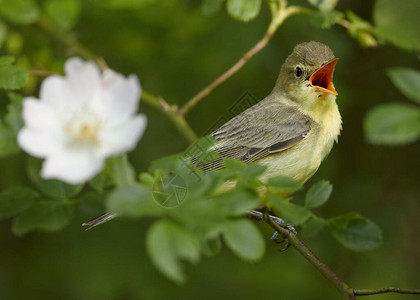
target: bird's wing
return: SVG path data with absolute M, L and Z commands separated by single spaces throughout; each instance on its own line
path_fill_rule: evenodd
M 273 153 L 285 150 L 295 145 L 303 139 L 310 131 L 314 121 L 308 116 L 304 114 L 295 106 L 290 104 L 285 101 L 275 101 L 272 98 L 264 100 L 245 111 L 222 126 L 211 134 L 217 140 L 211 150 L 219 154 L 218 159 L 210 162 L 200 164 L 199 167 L 205 171 L 223 167 L 223 158 L 233 158 L 241 160 L 248 163 L 267 156 Z

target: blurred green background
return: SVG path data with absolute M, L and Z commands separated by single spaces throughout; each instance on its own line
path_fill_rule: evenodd
M 373 48 L 361 48 L 341 26 L 326 30 L 313 26 L 308 16 L 300 15 L 288 19 L 265 49 L 255 56 L 235 75 L 194 108 L 187 118 L 198 135 L 208 132 L 221 117 L 231 116 L 228 109 L 246 92 L 259 100 L 268 94 L 274 85 L 280 66 L 296 44 L 305 41 L 316 40 L 329 45 L 340 60 L 336 69 L 334 83 L 339 94 L 338 101 L 343 120 L 343 130 L 338 143 L 307 186 L 321 179 L 328 179 L 335 186 L 330 200 L 317 214 L 326 218 L 351 211 L 358 211 L 378 224 L 383 229 L 384 243 L 380 249 L 364 253 L 356 253 L 342 247 L 325 231 L 315 239 L 305 241 L 318 256 L 354 288 L 375 288 L 389 286 L 420 288 L 420 227 L 418 219 L 420 205 L 419 142 L 402 147 L 372 146 L 365 141 L 362 126 L 366 112 L 377 104 L 393 101 L 407 101 L 393 85 L 384 70 L 394 66 L 419 68 L 420 64 L 416 55 L 389 45 Z M 256 299 L 339 299 L 336 289 L 293 249 L 284 252 L 278 252 L 278 246 L 268 240 L 272 231 L 261 223 L 260 227 L 267 239 L 267 255 L 256 264 L 244 263 L 225 248 L 219 256 L 205 259 L 197 265 L 188 265 L 186 269 L 189 279 L 187 284 L 178 286 L 161 275 L 150 262 L 145 252 L 144 237 L 151 220 L 136 221 L 116 220 L 85 233 L 80 224 L 97 212 L 82 207 L 65 230 L 53 233 L 31 233 L 23 237 L 14 237 L 10 231 L 10 220 L 0 221 L 0 299 L 195 299 Z M 267 5 L 263 4 L 260 16 L 247 24 L 235 21 L 224 11 L 210 15 L 203 15 L 199 0 L 123 1 L 124 8 L 112 7 L 113 1 L 82 1 L 80 18 L 71 32 L 79 41 L 105 60 L 110 67 L 124 74 L 137 73 L 144 89 L 165 99 L 170 103 L 181 105 L 226 70 L 263 36 L 270 17 Z M 47 34 L 37 25 L 11 25 L 9 29 L 9 36 L 1 48 L 1 53 L 17 55 L 19 64 L 31 69 L 61 70 L 66 57 L 78 55 Z M 148 116 L 148 128 L 137 149 L 128 156 L 138 172 L 146 170 L 151 160 L 184 150 L 188 144 L 168 120 L 144 103 L 139 110 Z M 25 154 L 0 159 L 0 189 L 29 182 L 25 174 Z M 351 10 L 368 21 L 372 21 L 373 0 L 341 0 L 337 8 L 342 11 Z M 23 93 L 36 95 L 40 79 L 31 78 Z M 369 297 L 373 299 L 412 299 L 416 296 L 390 294 Z M 1 112 L 5 110 L 8 97 L 1 93 Z M 289 1 L 293 4 L 309 5 L 304 1 Z

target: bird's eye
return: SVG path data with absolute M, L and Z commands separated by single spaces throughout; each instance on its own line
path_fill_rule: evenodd
M 299 77 L 303 74 L 303 73 L 302 69 L 298 66 L 297 68 L 296 66 L 296 76 Z

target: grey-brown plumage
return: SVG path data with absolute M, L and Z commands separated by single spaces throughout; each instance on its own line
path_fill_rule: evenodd
M 269 168 L 269 175 L 282 175 L 289 176 L 301 181 L 306 181 L 316 170 L 322 160 L 329 151 L 341 128 L 341 119 L 335 101 L 335 91 L 332 85 L 332 78 L 326 78 L 327 73 L 310 78 L 315 73 L 334 60 L 334 55 L 328 47 L 318 42 L 301 43 L 296 46 L 281 68 L 280 74 L 272 93 L 260 102 L 232 119 L 211 134 L 217 140 L 211 150 L 218 152 L 219 158 L 211 162 L 200 164 L 201 168 L 206 171 L 223 167 L 223 158 L 235 158 L 248 163 L 256 161 L 267 164 Z M 331 86 L 327 86 L 327 79 L 331 79 Z

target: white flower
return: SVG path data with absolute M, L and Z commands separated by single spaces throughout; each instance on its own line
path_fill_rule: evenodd
M 145 116 L 137 114 L 141 89 L 138 79 L 135 75 L 131 75 L 127 78 L 111 70 L 107 70 L 102 73 L 93 62 L 85 62 L 79 58 L 70 58 L 65 64 L 65 77 L 54 75 L 45 79 L 41 86 L 39 100 L 33 97 L 25 97 L 23 104 L 23 116 L 25 125 L 18 135 L 18 142 L 21 148 L 33 156 L 45 159 L 41 173 L 42 177 L 48 179 L 58 179 L 72 184 L 76 184 L 88 181 L 103 169 L 107 157 L 117 155 L 135 148 L 144 131 L 147 122 Z

